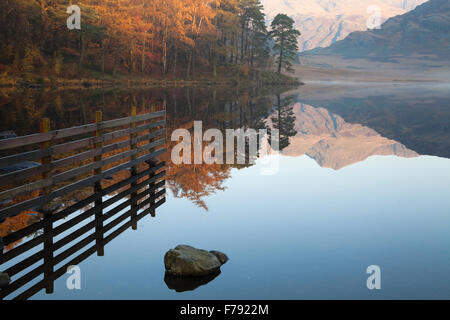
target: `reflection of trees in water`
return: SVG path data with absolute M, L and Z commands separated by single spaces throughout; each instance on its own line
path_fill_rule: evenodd
M 198 206 L 208 210 L 205 200 L 203 199 L 219 191 L 224 191 L 225 189 L 223 185 L 224 181 L 230 177 L 230 167 L 225 165 L 203 165 L 168 165 L 166 171 L 167 184 L 176 197 L 185 198 L 190 200 Z
M 21 135 L 36 133 L 39 127 L 39 118 L 49 116 L 53 129 L 69 127 L 94 122 L 95 111 L 102 110 L 105 120 L 129 116 L 131 106 L 137 106 L 138 113 L 148 111 L 153 106 L 156 110 L 167 109 L 167 152 L 159 158 L 166 161 L 167 184 L 176 196 L 188 198 L 201 207 L 208 209 L 204 199 L 215 192 L 224 190 L 223 182 L 230 177 L 230 169 L 247 167 L 250 165 L 188 165 L 174 166 L 170 160 L 170 153 L 175 144 L 170 141 L 172 131 L 177 128 L 190 128 L 195 120 L 203 121 L 203 131 L 212 128 L 221 129 L 225 138 L 225 129 L 266 129 L 265 119 L 273 113 L 274 97 L 273 93 L 257 88 L 246 90 L 235 88 L 187 88 L 149 89 L 120 89 L 43 91 L 30 90 L 21 92 L 13 90 L 7 94 L 0 94 L 0 127 L 4 130 L 12 130 Z M 290 115 L 287 107 L 279 105 L 281 133 L 290 136 Z M 120 178 L 124 178 L 129 172 L 124 172 L 102 183 L 106 186 Z
M 22 212 L 16 216 L 7 218 L 2 222 L 0 224 L 0 238 L 3 238 L 8 235 L 13 233 L 41 220 L 42 216 L 41 214 L 35 211 L 30 209 Z M 8 205 L 12 205 L 32 198 L 38 195 L 39 191 L 35 191 L 28 195 L 23 195 L 19 196 L 12 200 Z M 6 251 L 10 250 L 23 241 L 21 239 L 6 246 L 5 249 Z
M 273 128 L 279 130 L 280 137 L 279 144 L 280 152 L 290 145 L 289 138 L 295 136 L 297 133 L 295 129 L 295 122 L 296 118 L 293 112 L 293 96 L 287 96 L 282 98 L 278 93 L 277 97 L 276 110 L 274 115 L 270 118 Z
M 202 121 L 204 131 L 213 128 L 221 130 L 224 138 L 224 146 L 226 146 L 226 129 L 266 129 L 264 121 L 272 112 L 274 97 L 267 96 L 261 97 L 248 92 L 236 92 L 220 93 L 214 90 L 210 96 L 205 96 L 201 93 L 193 94 L 198 90 L 185 89 L 186 94 L 182 96 L 174 94 L 167 94 L 166 98 L 168 117 L 168 129 L 167 136 L 169 140 L 174 129 L 184 128 L 190 131 L 193 145 L 193 120 Z M 178 165 L 173 165 L 170 160 L 171 150 L 178 143 L 167 141 L 167 151 L 162 160 L 166 161 L 167 183 L 175 196 L 188 198 L 197 205 L 207 210 L 206 197 L 224 189 L 223 185 L 225 180 L 229 178 L 232 167 L 239 169 L 251 166 L 248 156 L 248 144 L 246 150 L 246 165 L 240 165 L 217 164 L 211 165 L 204 164 Z M 225 147 L 222 159 L 226 160 Z M 234 156 L 236 160 L 237 155 L 235 150 Z M 204 148 L 208 143 L 203 143 Z M 193 154 L 190 155 L 193 161 Z M 181 109 L 183 105 L 187 106 Z
M 32 210 L 27 210 L 14 217 L 5 218 L 7 219 L 2 223 L 0 223 L 0 238 L 2 238 L 26 227 L 41 220 L 41 214 L 38 213 Z M 5 247 L 5 251 L 9 251 L 21 243 L 24 239 L 20 239 L 6 246 Z M 38 236 L 42 231 L 38 230 L 34 236 Z
M 95 111 L 102 111 L 104 120 L 109 120 L 129 116 L 132 105 L 136 106 L 139 112 L 143 105 L 148 108 L 151 103 L 162 101 L 158 92 L 137 90 L 133 91 L 114 88 L 97 90 L 16 90 L 0 90 L 0 131 L 11 130 L 20 135 L 32 134 L 38 132 L 40 118 L 47 117 L 51 120 L 51 129 L 66 128 L 95 122 Z
M 170 160 L 171 150 L 177 144 L 169 140 L 174 129 L 183 128 L 191 130 L 193 139 L 193 120 L 200 120 L 203 124 L 203 131 L 212 128 L 222 130 L 225 144 L 225 129 L 266 129 L 265 119 L 273 113 L 274 96 L 260 95 L 258 91 L 249 92 L 236 89 L 222 90 L 178 88 L 177 89 L 136 91 L 104 90 L 90 92 L 70 91 L 53 92 L 49 91 L 16 92 L 8 95 L 0 95 L 0 131 L 13 129 L 19 136 L 38 132 L 40 117 L 50 117 L 53 129 L 69 127 L 94 122 L 95 110 L 103 110 L 105 120 L 129 116 L 131 106 L 137 106 L 138 113 L 148 112 L 152 106 L 155 111 L 167 108 L 167 152 L 158 159 L 166 162 L 166 177 L 167 185 L 176 197 L 187 198 L 196 205 L 208 211 L 206 198 L 217 192 L 225 191 L 224 182 L 231 177 L 232 168 L 240 169 L 250 166 L 250 164 L 240 165 L 215 164 L 185 165 L 174 165 Z M 14 217 L 8 218 L 0 224 L 0 237 L 4 237 L 41 220 L 42 215 L 35 211 L 27 210 Z M 59 201 L 69 206 L 91 195 L 93 191 L 91 186 L 75 193 L 64 196 Z M 102 182 L 103 188 L 129 177 L 128 170 L 114 174 Z M 282 128 L 289 127 L 284 122 L 288 113 L 282 106 L 281 110 Z M 5 249 L 10 250 L 23 240 L 8 245 Z M 23 195 L 31 199 L 39 195 L 35 194 Z M 13 199 L 10 205 L 20 199 Z M 39 236 L 39 230 L 32 236 Z M 103 156 L 111 156 L 115 152 Z

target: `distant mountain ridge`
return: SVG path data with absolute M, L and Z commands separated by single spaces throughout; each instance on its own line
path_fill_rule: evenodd
M 262 0 L 268 20 L 272 20 L 276 14 L 281 13 L 287 14 L 295 20 L 296 27 L 301 31 L 302 35 L 299 39 L 299 47 L 300 51 L 310 50 L 319 47 L 326 47 L 339 40 L 343 39 L 349 34 L 354 31 L 360 31 L 367 30 L 367 21 L 371 14 L 366 11 L 371 6 L 377 6 L 380 10 L 382 22 L 386 21 L 390 17 L 403 14 L 413 9 L 418 5 L 428 0 Z
M 444 59 L 450 59 L 450 0 L 431 0 L 411 11 L 403 15 L 394 17 L 387 20 L 381 27 L 381 29 L 370 30 L 363 32 L 360 31 L 354 32 L 344 39 L 333 44 L 327 48 L 318 48 L 303 54 L 339 55 L 350 58 L 357 57 L 383 57 L 399 55 L 408 56 L 419 54 L 429 54 Z

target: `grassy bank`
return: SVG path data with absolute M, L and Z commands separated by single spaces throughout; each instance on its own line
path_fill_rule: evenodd
M 96 73 L 87 73 L 82 77 L 76 79 L 47 77 L 39 75 L 30 76 L 25 79 L 19 76 L 9 75 L 2 75 L 0 78 L 0 87 L 10 87 L 35 89 L 44 88 L 68 89 L 83 88 L 90 89 L 114 86 L 127 87 L 134 87 L 138 86 L 147 87 L 183 87 L 188 86 L 192 87 L 199 86 L 263 86 L 271 85 L 276 86 L 297 86 L 302 84 L 297 78 L 274 72 L 265 70 L 242 70 L 238 73 L 235 68 L 221 68 L 217 73 L 217 77 L 205 76 L 199 75 L 193 79 L 175 79 L 171 78 L 163 79 L 156 79 L 132 74 L 117 74 L 114 76 L 108 74 Z

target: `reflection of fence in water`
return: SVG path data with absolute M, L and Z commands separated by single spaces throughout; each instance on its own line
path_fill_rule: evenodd
M 0 141 L 0 150 L 40 143 L 40 149 L 28 151 L 0 158 L 0 168 L 19 162 L 41 159 L 41 165 L 7 173 L 0 176 L 0 183 L 3 187 L 14 182 L 28 180 L 22 185 L 0 192 L 0 200 L 13 199 L 12 204 L 0 210 L 0 218 L 13 217 L 28 209 L 39 207 L 57 198 L 89 186 L 94 187 L 95 193 L 55 214 L 45 214 L 42 220 L 5 236 L 1 240 L 5 246 L 12 244 L 21 239 L 33 235 L 33 238 L 1 254 L 0 263 L 8 266 L 0 271 L 7 273 L 13 280 L 8 286 L 0 290 L 0 298 L 5 298 L 23 288 L 24 290 L 14 298 L 27 299 L 45 287 L 47 293 L 53 293 L 53 282 L 67 271 L 68 266 L 78 264 L 94 253 L 103 256 L 103 246 L 130 227 L 136 230 L 138 221 L 149 213 L 153 216 L 155 209 L 165 202 L 164 163 L 158 163 L 153 159 L 164 152 L 164 148 L 155 149 L 164 145 L 166 139 L 155 140 L 165 134 L 165 120 L 156 120 L 166 115 L 164 111 L 145 114 L 136 116 L 134 107 L 131 117 L 103 122 L 101 120 L 101 113 L 97 113 L 97 123 L 83 126 L 55 131 L 47 131 L 44 119 L 40 134 L 9 139 Z M 102 180 L 125 170 L 130 170 L 130 176 L 105 188 L 101 184 Z M 54 140 L 89 134 L 95 136 L 51 146 Z M 39 189 L 41 194 L 34 198 L 23 200 L 20 196 Z M 70 156 L 56 160 L 52 158 L 67 152 L 72 152 Z M 115 127 L 122 127 L 121 130 L 105 133 L 103 131 Z M 77 163 L 86 160 L 91 162 L 74 168 Z M 78 181 L 64 185 L 65 180 Z M 73 155 L 74 151 L 81 149 L 80 153 Z M 77 256 L 72 257 L 84 249 L 87 249 Z M 44 262 L 35 267 L 40 260 Z M 114 155 L 106 157 L 112 151 Z M 43 280 L 36 279 L 43 275 Z

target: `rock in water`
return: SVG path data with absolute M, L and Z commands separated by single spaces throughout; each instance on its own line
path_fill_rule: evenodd
M 10 278 L 8 274 L 0 272 L 0 288 L 3 288 L 9 285 L 10 281 Z
M 229 259 L 227 255 L 221 252 L 216 250 L 211 250 L 213 251 L 208 251 L 212 254 L 216 256 L 222 265 L 226 263 Z
M 219 271 L 222 264 L 215 255 L 205 250 L 197 249 L 187 245 L 180 245 L 173 249 L 169 250 L 164 257 L 165 268 L 168 275 L 177 276 L 185 276 L 198 277 L 216 273 Z

